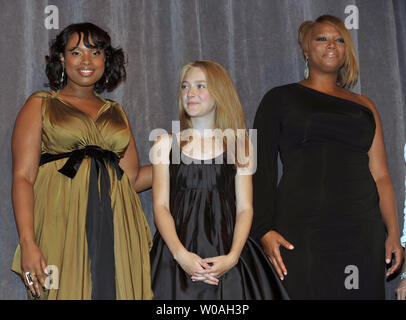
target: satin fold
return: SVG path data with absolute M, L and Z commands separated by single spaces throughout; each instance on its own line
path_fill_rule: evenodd
M 113 152 L 103 149 L 97 146 L 87 146 L 85 148 L 62 154 L 41 154 L 40 166 L 52 161 L 68 157 L 69 158 L 63 167 L 57 171 L 72 179 L 74 178 L 82 162 L 85 157 L 90 157 L 91 161 L 86 220 L 86 236 L 89 252 L 91 276 L 92 280 L 92 299 L 99 300 L 112 300 L 116 298 L 115 277 L 114 248 L 114 235 L 113 214 L 111 206 L 111 201 L 109 193 L 110 187 L 110 180 L 106 166 L 105 160 L 116 169 L 118 179 L 120 180 L 123 173 L 122 169 L 118 166 L 119 158 Z M 100 180 L 100 189 L 99 186 L 99 178 Z
M 234 164 L 227 164 L 226 152 L 211 161 L 194 161 L 191 157 L 184 162 L 170 164 L 169 168 L 170 176 L 170 211 L 175 223 L 176 231 L 180 241 L 187 250 L 205 258 L 226 255 L 230 252 L 233 240 L 236 217 L 235 179 L 236 171 Z M 203 300 L 223 300 L 234 299 L 238 300 L 259 299 L 289 299 L 287 294 L 281 282 L 268 259 L 257 243 L 253 239 L 248 238 L 240 256 L 238 263 L 220 278 L 218 286 L 192 281 L 190 276 L 178 265 L 158 231 L 156 232 L 151 253 L 151 262 L 152 284 L 156 299 Z M 179 149 L 175 138 L 172 146 L 174 152 Z M 188 158 L 183 153 L 181 159 Z
M 152 242 L 149 226 L 142 209 L 139 197 L 133 189 L 131 181 L 119 166 L 119 161 L 123 157 L 130 142 L 131 130 L 124 109 L 116 102 L 104 99 L 95 93 L 103 104 L 95 120 L 59 96 L 59 92 L 47 92 L 41 91 L 31 95 L 42 99 L 41 109 L 42 117 L 41 148 L 42 159 L 34 185 L 34 227 L 35 239 L 48 265 L 53 267 L 53 284 L 50 290 L 41 290 L 41 299 L 57 300 L 120 299 L 149 299 L 153 297 L 150 280 L 149 252 Z M 14 272 L 21 274 L 21 248 L 17 245 L 12 266 Z

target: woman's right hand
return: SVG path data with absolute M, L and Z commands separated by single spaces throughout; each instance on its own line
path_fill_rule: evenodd
M 21 261 L 22 277 L 24 282 L 27 287 L 31 292 L 33 296 L 40 297 L 40 285 L 44 288 L 46 287 L 44 274 L 47 274 L 46 268 L 47 264 L 45 259 L 40 249 L 37 244 L 33 241 L 28 241 L 20 244 L 21 252 Z M 30 272 L 33 284 L 30 286 L 25 276 L 26 272 Z
M 294 246 L 286 240 L 280 234 L 275 231 L 270 231 L 264 235 L 261 239 L 261 243 L 265 252 L 266 253 L 279 276 L 282 281 L 287 274 L 287 271 L 280 253 L 280 246 L 283 245 L 286 249 L 293 250 Z

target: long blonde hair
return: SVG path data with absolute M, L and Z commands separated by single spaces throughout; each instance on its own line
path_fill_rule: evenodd
M 248 148 L 248 134 L 246 128 L 246 124 L 243 109 L 232 79 L 228 72 L 219 64 L 213 61 L 207 60 L 199 60 L 185 64 L 182 68 L 180 74 L 180 79 L 178 89 L 178 99 L 179 117 L 181 130 L 191 129 L 193 126 L 190 118 L 184 109 L 181 96 L 181 88 L 183 80 L 187 72 L 192 68 L 199 68 L 205 74 L 206 78 L 207 88 L 210 94 L 215 99 L 215 129 L 219 129 L 223 131 L 230 129 L 234 131 L 234 135 L 238 138 L 237 129 L 244 130 L 246 155 Z M 228 147 L 224 137 L 223 143 L 224 151 Z M 239 164 L 237 156 L 237 166 Z
M 346 50 L 345 51 L 345 61 L 343 65 L 339 70 L 336 83 L 340 87 L 352 87 L 357 83 L 359 69 L 354 46 L 351 35 L 342 20 L 332 15 L 322 15 L 314 21 L 306 21 L 301 24 L 298 31 L 298 40 L 301 47 L 304 58 L 306 59 L 306 51 L 308 53 L 311 36 L 311 32 L 314 26 L 318 23 L 326 23 L 336 28 L 343 38 Z

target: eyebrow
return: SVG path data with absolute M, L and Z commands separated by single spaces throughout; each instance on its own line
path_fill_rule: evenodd
M 66 49 L 71 52 L 78 49 L 79 50 L 83 50 L 87 49 L 92 50 L 96 50 L 100 51 L 103 49 L 99 48 L 89 48 L 85 46 L 85 48 L 79 47 L 80 46 L 75 46 L 70 49 Z
M 315 34 L 316 37 L 324 36 L 328 36 L 331 34 L 327 33 L 321 33 L 319 34 Z M 344 37 L 342 35 L 338 33 L 338 35 L 337 33 L 338 37 Z
M 195 80 L 197 81 L 193 81 L 191 82 L 198 83 L 208 83 L 204 80 Z M 182 83 L 186 82 L 189 83 L 191 83 L 189 81 L 185 80 L 183 80 Z
M 70 49 L 67 50 L 69 51 L 73 51 L 77 49 L 81 49 L 77 46 L 75 46 Z

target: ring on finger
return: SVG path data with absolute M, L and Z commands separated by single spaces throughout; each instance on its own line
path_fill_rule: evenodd
M 35 274 L 31 274 L 30 272 L 25 272 L 25 278 L 27 282 L 28 286 L 32 286 L 34 284 L 33 279 L 34 276 L 35 278 Z

